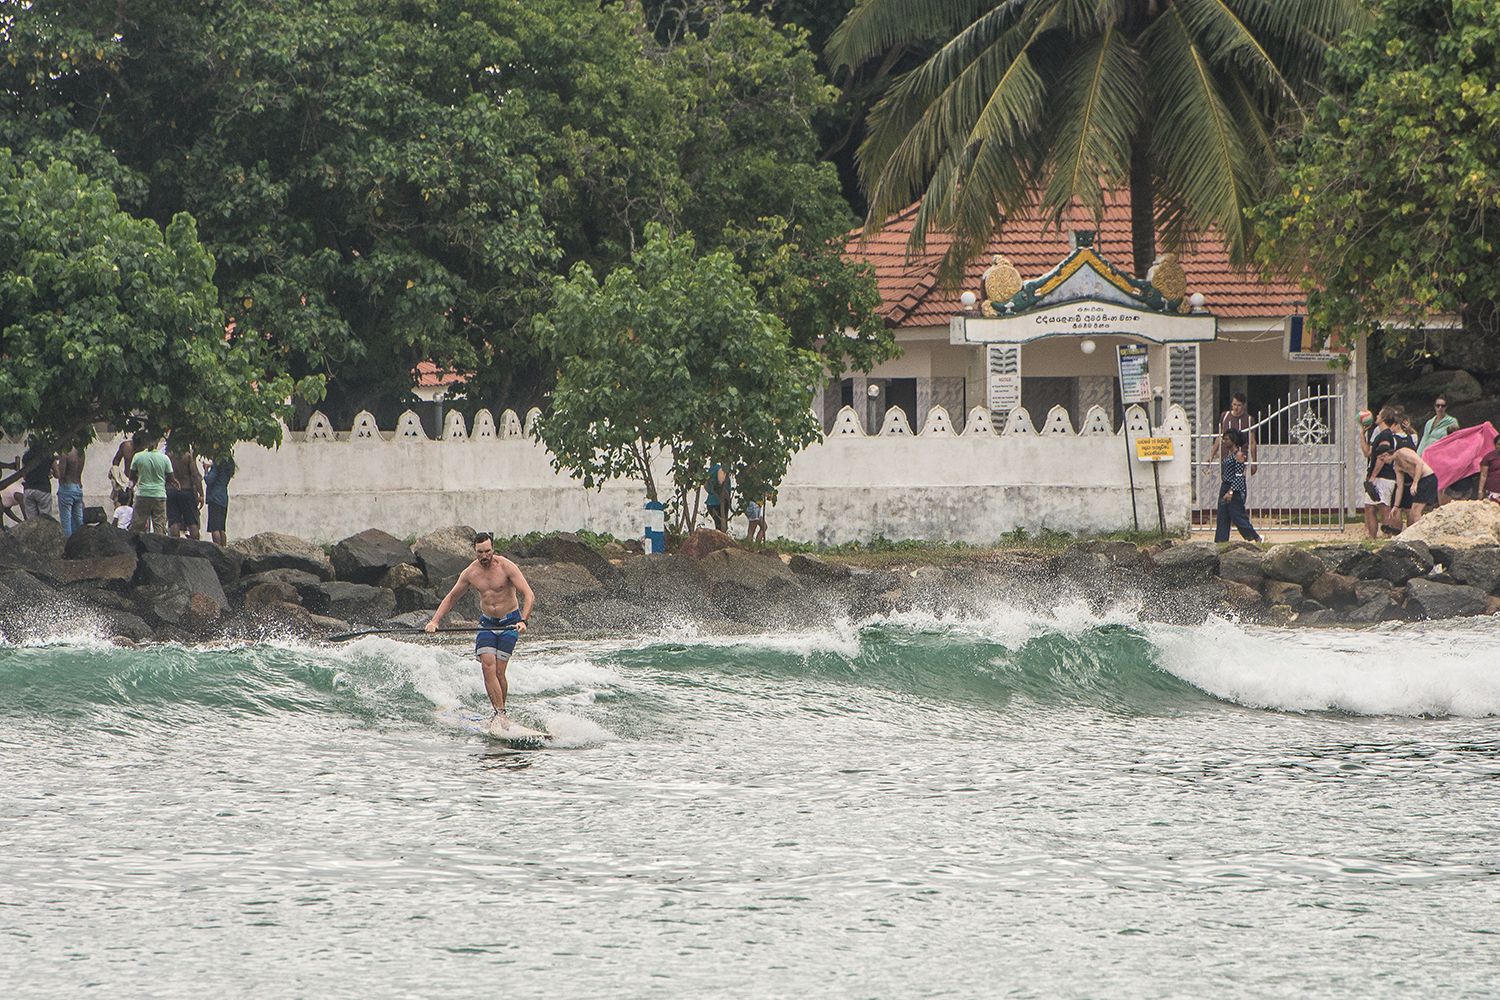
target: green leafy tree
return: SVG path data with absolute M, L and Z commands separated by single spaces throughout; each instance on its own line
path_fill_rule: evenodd
M 585 264 L 576 265 L 569 279 L 559 279 L 553 307 L 536 323 L 543 343 L 561 360 L 551 413 L 542 419 L 539 435 L 554 456 L 553 464 L 594 489 L 619 476 L 643 480 L 649 500 L 663 500 L 652 465 L 658 454 L 668 458 L 674 491 L 666 500 L 680 527 L 690 527 L 696 519 L 699 495 L 711 464 L 747 469 L 772 501 L 794 453 L 821 437 L 821 427 L 809 409 L 823 370 L 818 355 L 791 347 L 783 323 L 757 306 L 755 295 L 727 253 L 697 256 L 691 237 L 671 237 L 654 224 L 629 267 L 616 268 L 601 285 Z
M 241 328 L 229 336 L 213 283 L 214 261 L 198 242 L 193 217 L 181 213 L 164 229 L 121 211 L 109 186 L 81 175 L 61 160 L 44 168 L 0 150 L 0 426 L 12 433 L 28 430 L 55 450 L 89 443 L 97 421 L 128 428 L 144 422 L 210 454 L 224 454 L 235 441 L 253 440 L 270 447 L 280 443 L 286 398 L 294 389 L 315 400 L 321 392 L 320 380 L 312 377 L 295 386 L 290 378 L 266 376 L 264 341 L 253 331 Z
M 202 220 L 205 244 L 219 263 L 220 304 L 239 322 L 251 324 L 268 337 L 278 369 L 297 377 L 327 375 L 335 409 L 346 417 L 379 397 L 410 389 L 418 362 L 494 371 L 494 382 L 521 376 L 534 383 L 543 360 L 524 331 L 556 251 L 542 215 L 535 160 L 526 152 L 537 132 L 523 97 L 496 89 L 488 69 L 511 55 L 451 4 L 360 0 L 301 3 L 255 0 L 206 5 L 189 0 L 151 0 L 126 6 L 109 0 L 39 1 L 15 12 L 0 50 L 0 96 L 9 106 L 13 130 L 30 130 L 42 143 L 67 144 L 78 131 L 95 131 L 123 165 L 146 179 L 143 213 L 163 223 L 182 210 Z
M 911 241 L 918 250 L 932 228 L 952 231 L 955 239 L 945 259 L 945 273 L 953 280 L 1008 216 L 1029 211 L 1040 190 L 1040 210 L 1059 226 L 1075 200 L 1099 217 L 1105 188 L 1130 187 L 1134 268 L 1142 276 L 1154 260 L 1158 229 L 1168 249 L 1176 249 L 1215 226 L 1235 263 L 1247 261 L 1252 239 L 1241 213 L 1259 200 L 1274 161 L 1273 130 L 1299 114 L 1316 84 L 1327 42 L 1364 16 L 1355 0 L 867 0 L 860 0 L 828 44 L 834 69 L 850 71 L 896 46 L 936 38 L 943 44 L 926 62 L 893 85 L 870 115 L 869 135 L 859 150 L 861 175 L 870 198 L 866 232 L 876 232 L 891 214 L 921 200 Z
M 1349 334 L 1385 330 L 1385 348 L 1393 354 L 1432 347 L 1421 333 L 1423 322 L 1436 314 L 1460 315 L 1469 336 L 1495 337 L 1500 284 L 1494 224 L 1500 221 L 1500 8 L 1479 0 L 1395 0 L 1382 4 L 1372 28 L 1347 40 L 1329 56 L 1329 93 L 1295 146 L 1295 165 L 1285 175 L 1284 192 L 1261 208 L 1259 258 L 1268 271 L 1299 273 L 1309 293 L 1308 310 L 1315 330 Z

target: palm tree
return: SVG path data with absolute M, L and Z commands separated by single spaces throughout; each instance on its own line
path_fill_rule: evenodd
M 867 137 L 859 149 L 859 168 L 870 202 L 865 234 L 874 234 L 889 216 L 921 200 L 909 250 L 920 253 L 930 229 L 952 231 L 954 239 L 943 270 L 953 281 L 1009 216 L 1037 208 L 1059 228 L 1074 201 L 1101 217 L 1107 188 L 1130 190 L 1134 267 L 1142 277 L 1155 258 L 1157 229 L 1167 249 L 1176 250 L 1215 226 L 1237 266 L 1246 262 L 1251 235 L 1242 215 L 1275 178 L 1274 134 L 1279 126 L 1296 124 L 1313 95 L 1328 42 L 1369 16 L 1358 0 L 859 0 L 827 45 L 831 67 L 850 70 L 895 46 L 950 38 L 921 66 L 898 80 L 870 114 Z

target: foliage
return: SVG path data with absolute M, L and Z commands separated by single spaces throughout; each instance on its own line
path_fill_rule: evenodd
M 1346 344 L 1361 332 L 1384 331 L 1389 354 L 1426 351 L 1423 322 L 1436 314 L 1461 315 L 1469 331 L 1492 337 L 1500 285 L 1494 234 L 1500 191 L 1500 7 L 1478 0 L 1396 0 L 1382 4 L 1369 31 L 1347 39 L 1329 58 L 1329 93 L 1296 145 L 1296 165 L 1285 173 L 1285 192 L 1267 202 L 1259 212 L 1260 259 L 1267 272 L 1288 270 L 1301 276 L 1313 329 L 1344 335 Z
M 1326 41 L 1364 15 L 1358 0 L 1186 0 L 1121 3 L 1110 0 L 1014 0 L 997 4 L 972 0 L 860 0 L 828 43 L 833 67 L 851 71 L 897 47 L 936 38 L 944 42 L 925 63 L 896 82 L 870 115 L 870 134 L 859 150 L 861 175 L 870 197 L 865 231 L 876 232 L 890 215 L 920 200 L 911 248 L 920 250 L 932 229 L 952 230 L 955 239 L 943 262 L 952 281 L 1010 216 L 1031 211 L 1040 189 L 1039 209 L 1059 226 L 1077 203 L 1097 220 L 1103 213 L 1105 189 L 1130 185 L 1136 272 L 1143 276 L 1153 259 L 1156 228 L 1172 250 L 1215 227 L 1236 264 L 1246 261 L 1251 242 L 1241 212 L 1258 199 L 1273 156 L 1272 131 L 1298 114 L 1316 82 Z
M 485 65 L 506 57 L 448 3 L 333 0 L 305 4 L 244 0 L 207 6 L 190 0 L 151 0 L 126 7 L 107 0 L 37 3 L 17 12 L 0 49 L 0 91 L 16 131 L 30 132 L 29 144 L 75 145 L 79 130 L 95 130 L 124 166 L 147 179 L 144 212 L 161 222 L 184 210 L 203 220 L 205 245 L 218 261 L 219 302 L 239 323 L 255 325 L 269 340 L 279 369 L 298 377 L 323 372 L 351 411 L 378 394 L 410 388 L 413 368 L 423 359 L 466 369 L 494 365 L 513 375 L 539 359 L 518 325 L 529 312 L 555 251 L 542 218 L 535 164 L 524 151 L 536 128 L 523 101 L 486 86 Z
M 123 213 L 108 186 L 80 175 L 71 165 L 57 160 L 46 168 L 17 161 L 8 150 L 0 150 L 0 426 L 13 433 L 28 429 L 56 449 L 89 443 L 97 421 L 130 428 L 145 422 L 208 454 L 222 454 L 239 439 L 278 445 L 292 379 L 264 375 L 264 343 L 254 331 L 243 329 L 228 337 L 212 280 L 214 262 L 197 240 L 194 218 L 179 213 L 163 232 L 154 222 Z M 295 387 L 311 399 L 322 391 L 316 378 Z
M 537 321 L 539 339 L 561 361 L 552 410 L 540 423 L 540 436 L 554 456 L 554 465 L 594 488 L 621 476 L 643 479 L 649 499 L 661 500 L 653 464 L 659 454 L 668 461 L 675 492 L 668 502 L 679 524 L 691 526 L 696 517 L 698 493 L 712 464 L 751 469 L 772 502 L 793 453 L 821 437 L 821 427 L 810 411 L 814 385 L 820 382 L 822 365 L 815 354 L 791 347 L 783 323 L 759 308 L 741 273 L 726 253 L 697 256 L 691 237 L 672 238 L 654 224 L 629 267 L 615 268 L 601 286 L 585 264 L 576 265 L 570 278 L 557 282 L 554 307 Z

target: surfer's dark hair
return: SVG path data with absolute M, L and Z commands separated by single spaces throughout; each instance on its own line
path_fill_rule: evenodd
M 488 532 L 478 532 L 475 536 L 473 544 L 476 546 L 482 542 L 489 541 L 493 546 L 493 535 Z

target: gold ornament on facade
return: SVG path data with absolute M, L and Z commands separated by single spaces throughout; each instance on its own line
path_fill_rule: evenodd
M 1187 282 L 1185 272 L 1178 260 L 1177 254 L 1169 252 L 1163 255 L 1159 262 L 1148 272 L 1148 281 L 1169 302 L 1183 300 L 1186 294 Z
M 994 255 L 993 265 L 984 272 L 982 282 L 986 300 L 1003 302 L 1009 300 L 1023 288 L 1023 278 L 1004 255 Z

